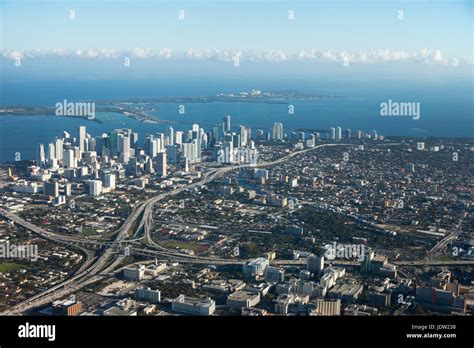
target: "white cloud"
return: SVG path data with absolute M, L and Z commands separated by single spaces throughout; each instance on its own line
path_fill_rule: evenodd
M 151 49 L 134 48 L 131 53 L 132 53 L 132 56 L 136 58 L 148 58 L 152 56 L 153 55 Z
M 100 52 L 100 56 L 105 58 L 112 59 L 116 59 L 117 57 L 116 51 L 112 49 L 101 49 Z
M 281 51 L 276 50 L 278 51 L 268 50 L 270 51 L 265 52 L 264 57 L 265 61 L 272 62 L 278 62 L 285 61 L 287 60 L 287 56 Z
M 213 50 L 209 49 L 203 50 L 195 50 L 191 48 L 185 52 L 184 56 L 180 55 L 182 57 L 194 60 L 206 60 L 215 61 L 230 62 L 236 59 L 241 59 L 242 55 L 242 51 L 218 50 Z
M 175 59 L 230 62 L 235 60 L 251 62 L 286 62 L 303 61 L 319 63 L 329 62 L 342 63 L 346 60 L 351 63 L 370 64 L 384 62 L 410 62 L 426 64 L 449 65 L 456 59 L 457 64 L 473 64 L 473 57 L 445 57 L 439 49 L 432 49 L 424 48 L 417 52 L 409 52 L 401 50 L 395 51 L 384 49 L 373 50 L 365 52 L 350 52 L 346 51 L 318 50 L 314 48 L 308 50 L 304 49 L 295 53 L 287 53 L 280 50 L 268 50 L 259 52 L 251 51 L 206 49 L 202 50 L 189 49 L 181 52 L 174 52 L 169 48 L 163 48 L 155 50 L 148 48 L 135 48 L 129 51 L 120 51 L 104 48 L 100 49 L 74 50 L 63 49 L 59 48 L 47 51 L 38 49 L 26 51 L 16 50 L 5 50 L 1 52 L 4 58 L 13 60 L 17 59 L 43 57 L 78 57 L 86 59 L 116 59 L 124 57 L 132 57 L 142 59 L 162 59 L 166 60 Z
M 99 56 L 99 52 L 95 50 L 90 49 L 86 51 L 85 55 L 89 58 L 97 58 Z
M 9 59 L 15 60 L 20 59 L 22 59 L 24 56 L 23 52 L 16 50 L 12 51 L 9 51 L 3 52 L 3 56 Z
M 159 56 L 164 58 L 166 59 L 170 59 L 172 57 L 173 53 L 171 49 L 167 48 L 162 48 L 164 49 L 160 49 L 158 53 Z

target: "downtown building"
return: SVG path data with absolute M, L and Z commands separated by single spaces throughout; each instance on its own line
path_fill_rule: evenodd
M 182 294 L 175 298 L 172 302 L 172 311 L 174 312 L 186 314 L 190 315 L 209 316 L 213 314 L 215 310 L 215 301 L 210 298 L 204 298 L 204 299 L 189 297 Z
M 275 123 L 274 124 L 272 130 L 272 140 L 283 140 L 284 138 L 284 131 L 283 124 L 279 122 Z

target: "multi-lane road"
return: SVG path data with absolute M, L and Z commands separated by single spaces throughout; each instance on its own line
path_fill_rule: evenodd
M 428 253 L 426 259 L 430 261 L 441 251 L 446 248 L 449 244 L 457 239 L 462 230 L 461 229 L 462 224 L 467 215 L 466 213 L 460 220 L 454 229 L 454 231 L 450 233 L 440 240 Z M 455 248 L 454 252 L 458 251 Z

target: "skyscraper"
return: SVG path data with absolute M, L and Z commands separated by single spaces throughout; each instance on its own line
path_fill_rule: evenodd
M 154 139 L 153 135 L 147 135 L 145 141 L 145 153 L 152 158 L 154 158 L 158 152 L 159 150 L 159 139 Z
M 145 163 L 144 165 L 144 169 L 145 173 L 150 174 L 154 173 L 154 171 L 153 162 L 151 158 L 148 158 Z
M 183 132 L 181 131 L 176 131 L 175 134 L 175 143 L 178 144 L 182 144 L 183 142 Z
M 194 139 L 192 140 L 193 146 L 194 157 L 196 160 L 200 160 L 201 158 L 201 140 L 199 139 Z
M 55 147 L 54 143 L 50 143 L 49 145 L 48 143 L 47 160 L 48 164 L 52 164 L 53 159 L 55 159 Z
M 39 166 L 43 166 L 45 163 L 45 158 L 44 145 L 42 144 L 38 144 L 37 147 L 37 165 Z
M 182 153 L 184 158 L 191 162 L 193 162 L 195 161 L 193 148 L 193 144 L 191 143 L 183 143 L 182 146 Z
M 313 254 L 308 257 L 307 262 L 307 270 L 311 272 L 316 274 L 320 274 L 324 268 L 324 256 L 320 256 L 314 255 Z
M 130 136 L 130 147 L 134 149 L 137 147 L 137 143 L 138 143 L 139 136 L 137 132 L 132 132 Z
M 107 138 L 103 138 L 101 135 L 99 138 L 99 136 L 94 139 L 96 140 L 95 143 L 96 143 L 95 150 L 99 156 L 102 156 L 106 141 Z
M 106 173 L 105 172 L 103 178 L 104 186 L 109 188 L 113 190 L 114 188 L 115 190 L 115 178 L 116 180 L 115 174 L 113 174 L 109 172 Z
M 79 149 L 81 153 L 84 151 L 84 144 L 86 137 L 86 127 L 84 126 L 79 126 L 78 132 L 79 131 L 78 143 Z
M 167 176 L 167 156 L 166 152 L 161 152 L 159 153 L 158 153 L 155 160 L 156 166 L 156 172 L 158 176 L 163 177 L 163 178 Z
M 331 127 L 330 130 L 330 139 L 332 140 L 336 139 L 336 129 L 333 127 Z
M 241 141 L 241 139 L 240 134 L 238 134 L 232 133 L 232 139 L 234 148 L 240 148 L 242 146 Z
M 239 128 L 240 134 L 240 140 L 241 146 L 246 146 L 248 141 L 248 131 L 246 127 L 241 125 Z
M 342 136 L 342 129 L 341 127 L 337 127 L 336 130 L 336 140 L 341 140 Z
M 158 133 L 155 135 L 155 139 L 159 142 L 157 142 L 158 146 L 158 152 L 160 152 L 164 151 L 165 148 L 164 133 Z
M 177 164 L 178 162 L 178 146 L 176 145 L 169 145 L 166 147 L 167 151 L 168 163 L 173 164 Z
M 130 156 L 130 138 L 127 136 L 122 135 L 124 134 L 119 134 L 118 137 L 119 143 L 119 147 L 118 149 L 120 157 L 120 162 L 127 164 L 129 160 Z
M 219 127 L 215 126 L 212 129 L 211 133 L 212 139 L 212 141 L 214 144 L 219 140 L 220 136 L 219 131 Z
M 345 138 L 347 139 L 351 139 L 352 132 L 351 129 L 346 129 L 345 134 Z
M 223 122 L 223 129 L 225 133 L 230 131 L 231 127 L 231 117 L 232 116 L 228 115 L 224 117 Z
M 174 131 L 173 126 L 172 128 L 171 126 L 167 128 L 167 135 L 169 138 L 169 144 L 167 145 L 173 145 L 175 144 L 174 135 Z
M 63 139 L 56 139 L 55 142 L 55 157 L 58 161 L 58 162 L 62 160 L 63 150 Z
M 96 139 L 89 136 L 86 138 L 85 145 L 86 145 L 85 147 L 86 151 L 95 151 L 96 143 L 95 144 L 95 140 Z
M 57 181 L 52 181 L 54 182 L 45 182 L 43 186 L 44 194 L 50 196 L 57 197 L 59 194 L 59 185 Z
M 102 182 L 99 180 L 91 180 L 88 182 L 89 186 L 89 195 L 93 196 L 97 196 L 101 194 L 102 192 Z
M 223 152 L 222 163 L 231 163 L 234 161 L 233 154 L 233 142 L 231 141 L 225 141 L 223 145 Z
M 283 124 L 279 122 L 275 123 L 274 123 L 272 131 L 272 139 L 275 140 L 283 140 L 284 135 L 283 134 Z
M 65 149 L 63 152 L 63 163 L 65 168 L 75 168 L 76 166 L 75 160 L 74 151 L 73 149 Z

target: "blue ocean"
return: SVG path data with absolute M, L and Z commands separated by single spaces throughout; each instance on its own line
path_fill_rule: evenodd
M 231 93 L 253 89 L 268 90 L 295 90 L 307 93 L 337 96 L 332 99 L 302 100 L 289 100 L 287 104 L 227 102 L 201 103 L 186 103 L 184 115 L 179 113 L 179 103 L 162 103 L 156 106 L 159 110 L 153 113 L 157 118 L 179 122 L 172 126 L 177 130 L 190 129 L 190 123 L 213 124 L 221 122 L 224 115 L 231 115 L 232 126 L 246 125 L 256 129 L 270 128 L 274 122 L 283 122 L 286 131 L 299 128 L 324 129 L 339 126 L 356 130 L 370 131 L 375 129 L 380 134 L 391 136 L 397 135 L 423 137 L 474 137 L 474 125 L 472 87 L 469 83 L 454 86 L 439 84 L 414 84 L 407 86 L 402 83 L 348 82 L 289 81 L 285 83 L 272 81 L 243 81 L 209 82 L 198 80 L 189 82 L 157 81 L 35 81 L 2 83 L 2 97 L 0 102 L 1 106 L 52 106 L 64 100 L 73 101 L 171 96 L 211 96 L 220 93 Z M 76 135 L 78 126 L 85 125 L 88 133 L 95 136 L 116 128 L 130 128 L 138 132 L 142 142 L 145 135 L 164 131 L 167 125 L 145 123 L 116 113 L 96 113 L 101 123 L 81 119 L 52 116 L 0 116 L 0 162 L 13 161 L 15 152 L 20 152 L 22 159 L 34 159 L 36 144 L 41 143 L 47 144 L 64 131 Z M 419 121 L 409 117 L 381 117 L 380 104 L 390 99 L 402 102 L 420 102 L 421 115 Z M 288 104 L 294 105 L 294 114 L 288 114 Z

